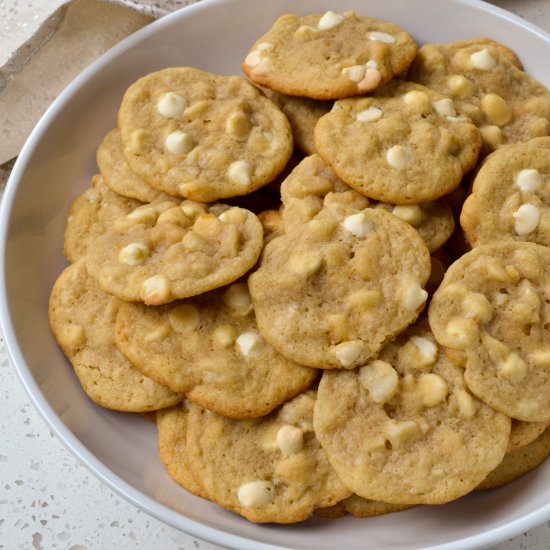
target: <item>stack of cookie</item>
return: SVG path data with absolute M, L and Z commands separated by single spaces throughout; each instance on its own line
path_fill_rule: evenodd
M 87 394 L 102 406 L 125 412 L 156 412 L 160 456 L 171 476 L 186 489 L 256 522 L 296 522 L 311 516 L 377 515 L 417 505 L 446 503 L 474 490 L 506 483 L 539 464 L 550 452 L 550 219 L 550 92 L 523 72 L 519 61 L 509 49 L 486 38 L 418 48 L 410 36 L 397 25 L 349 12 L 330 12 L 306 16 L 284 15 L 252 47 L 242 66 L 248 78 L 214 75 L 190 67 L 165 69 L 140 78 L 123 96 L 116 129 L 108 133 L 96 152 L 100 174 L 71 207 L 65 233 L 65 254 L 72 263 L 58 278 L 50 298 L 50 326 Z M 471 173 L 486 158 L 472 182 Z

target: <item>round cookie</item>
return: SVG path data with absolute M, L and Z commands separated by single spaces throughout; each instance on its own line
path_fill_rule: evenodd
M 131 169 L 142 177 L 152 186 L 170 194 L 205 202 L 247 194 L 270 182 L 285 166 L 292 153 L 293 146 L 290 125 L 281 110 L 245 79 L 235 76 L 219 76 L 188 67 L 167 68 L 147 75 L 131 85 L 124 95 L 118 116 L 124 155 Z
M 88 248 L 93 241 L 111 227 L 116 219 L 129 213 L 143 203 L 121 196 L 107 187 L 101 175 L 95 175 L 92 179 L 92 186 L 74 200 L 70 208 L 65 228 L 64 239 L 64 255 L 72 264 L 86 254 Z
M 317 376 L 317 370 L 298 365 L 286 359 L 268 344 L 258 332 L 250 296 L 245 282 L 235 284 L 182 301 L 155 308 L 136 303 L 121 304 L 116 325 L 116 341 L 120 350 L 141 372 L 176 391 L 186 392 L 188 397 L 202 406 L 225 416 L 236 418 L 247 418 L 263 416 L 271 412 L 275 407 L 311 386 Z
M 488 156 L 476 176 L 473 184 L 472 193 L 465 201 L 460 218 L 460 222 L 469 242 L 473 246 L 490 242 L 508 240 L 533 242 L 550 247 L 550 137 L 541 137 L 522 143 L 505 146 Z
M 266 210 L 258 214 L 258 218 L 262 224 L 264 232 L 264 246 L 273 239 L 281 236 L 284 232 L 281 210 Z
M 439 504 L 453 500 L 471 491 L 501 462 L 507 446 L 510 432 L 510 419 L 494 410 L 471 395 L 466 389 L 463 370 L 450 363 L 431 335 L 427 322 L 423 321 L 411 327 L 383 349 L 377 359 L 354 371 L 325 371 L 320 382 L 314 416 L 315 433 L 339 476 L 354 493 L 364 498 L 402 505 L 425 504 Z
M 373 199 L 400 205 L 421 203 L 442 197 L 458 186 L 465 172 L 474 167 L 481 145 L 480 132 L 467 117 L 457 115 L 452 100 L 422 86 L 409 82 L 394 80 L 375 92 L 372 96 L 351 98 L 335 102 L 333 109 L 319 120 L 315 128 L 315 142 L 319 154 L 341 179 L 359 192 Z
M 370 201 L 365 197 L 355 191 L 334 174 L 317 154 L 304 158 L 301 162 L 284 181 L 281 187 L 281 196 L 284 204 L 283 215 L 285 231 L 292 232 L 298 225 L 309 221 L 320 212 L 324 205 L 339 202 L 357 209 L 362 209 L 370 206 L 383 208 L 415 227 L 431 252 L 437 250 L 449 238 L 454 228 L 454 221 L 451 209 L 442 201 L 400 206 Z
M 324 210 L 293 234 L 288 233 L 270 242 L 265 248 L 258 269 L 249 276 L 249 286 L 260 332 L 280 353 L 300 364 L 322 368 L 355 368 L 376 355 L 385 343 L 415 320 L 424 306 L 427 294 L 423 287 L 430 273 L 430 257 L 427 249 L 417 232 L 405 222 L 381 209 L 354 210 L 335 203 Z
M 158 446 L 160 459 L 171 477 L 181 486 L 192 493 L 203 498 L 209 498 L 204 489 L 198 482 L 189 467 L 186 446 L 187 420 L 189 409 L 189 403 L 185 399 L 180 405 L 158 411 L 156 415 L 156 421 L 158 432 Z
M 412 507 L 407 505 L 391 504 L 379 501 L 365 499 L 357 495 L 353 495 L 331 507 L 316 510 L 314 515 L 325 518 L 332 518 L 341 517 L 347 514 L 357 517 L 372 517 L 402 511 Z
M 170 200 L 169 196 L 152 187 L 141 177 L 131 171 L 124 157 L 122 149 L 122 144 L 119 129 L 113 129 L 105 136 L 98 149 L 96 155 L 97 164 L 107 186 L 120 195 L 138 200 L 147 203 L 159 200 Z
M 182 400 L 183 394 L 176 393 L 145 376 L 131 365 L 115 346 L 114 338 L 115 318 L 120 304 L 119 300 L 104 293 L 93 279 L 87 275 L 83 259 L 65 269 L 54 285 L 49 302 L 49 321 L 51 329 L 59 345 L 71 363 L 84 390 L 93 401 L 104 407 L 115 410 L 130 412 L 141 412 L 155 410 L 174 405 Z
M 510 417 L 529 422 L 546 422 L 550 420 L 550 307 L 550 248 L 530 243 L 496 242 L 474 248 L 450 266 L 439 289 L 433 296 L 429 309 L 430 326 L 438 342 L 442 345 L 462 352 L 465 357 L 465 378 L 470 390 L 491 406 Z
M 327 100 L 352 96 L 372 91 L 406 69 L 414 58 L 416 51 L 416 45 L 408 33 L 395 24 L 369 17 L 358 16 L 353 10 L 340 14 L 329 11 L 324 14 L 313 14 L 305 16 L 286 14 L 279 17 L 270 30 L 255 42 L 241 66 L 243 70 L 253 82 L 285 94 Z
M 424 85 L 452 98 L 459 112 L 470 117 L 481 130 L 484 143 L 484 153 L 488 153 L 503 144 L 520 142 L 550 134 L 550 92 L 540 83 L 523 72 L 517 58 L 508 48 L 487 39 L 460 41 L 445 44 L 429 44 L 420 48 L 408 74 L 408 79 Z
M 165 304 L 177 299 L 196 295 L 227 284 L 239 278 L 255 264 L 263 246 L 263 229 L 255 214 L 237 207 L 229 208 L 223 205 L 204 205 L 186 200 L 179 206 L 170 201 L 147 204 L 116 220 L 116 225 L 95 241 L 86 254 L 86 263 L 88 271 L 99 283 L 105 291 L 127 301 L 141 301 L 149 305 Z
M 550 454 L 550 431 L 546 430 L 531 443 L 516 450 L 506 454 L 501 464 L 493 471 L 488 476 L 476 489 L 488 489 L 498 487 L 511 482 L 532 470 L 541 464 Z
M 549 424 L 548 422 L 524 422 L 516 419 L 512 419 L 511 431 L 509 443 L 507 449 L 507 453 L 513 452 L 520 448 L 530 444 L 548 428 Z
M 316 508 L 330 506 L 350 495 L 350 491 L 342 483 L 330 465 L 313 432 L 312 422 L 315 392 L 309 391 L 292 399 L 275 412 L 259 419 L 243 420 L 228 419 L 195 405 L 191 405 L 187 423 L 187 437 L 186 444 L 189 462 L 192 472 L 214 502 L 255 522 L 290 523 L 305 520 Z
M 287 117 L 292 128 L 293 140 L 295 146 L 302 152 L 307 155 L 313 155 L 316 151 L 314 140 L 314 128 L 320 117 L 330 111 L 332 107 L 332 102 L 328 101 L 320 101 L 302 97 L 291 96 L 273 91 L 268 88 L 262 88 L 263 93 L 270 99 L 276 103 Z

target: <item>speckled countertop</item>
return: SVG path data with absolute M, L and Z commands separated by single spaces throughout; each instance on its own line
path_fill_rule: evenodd
M 9 361 L 3 338 L 0 342 L 0 401 L 2 405 L 0 419 L 0 550 L 39 550 L 62 549 L 71 550 L 112 549 L 213 550 L 221 547 L 203 542 L 165 525 L 137 509 L 110 490 L 75 459 L 53 435 L 34 409 L 19 382 Z M 46 4 L 59 5 L 60 0 L 0 0 L 0 41 L 29 33 L 28 27 L 34 25 L 37 17 L 20 18 L 22 2 L 32 12 L 33 3 L 43 11 Z M 493 3 L 518 14 L 550 31 L 550 0 L 495 0 Z M 550 546 L 550 522 L 506 542 L 494 546 L 489 550 L 547 550 Z M 11 168 L 11 163 L 0 167 L 0 189 L 2 189 Z

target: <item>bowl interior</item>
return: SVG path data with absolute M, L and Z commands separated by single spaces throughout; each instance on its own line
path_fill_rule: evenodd
M 397 514 L 369 519 L 312 520 L 295 526 L 256 526 L 184 491 L 168 477 L 157 455 L 155 426 L 139 416 L 110 412 L 89 402 L 48 329 L 47 308 L 51 286 L 66 264 L 62 254 L 64 224 L 70 202 L 87 187 L 95 171 L 95 150 L 106 132 L 116 124 L 116 113 L 124 90 L 138 77 L 163 67 L 188 65 L 223 74 L 240 74 L 240 64 L 250 44 L 283 12 L 312 13 L 336 8 L 329 0 L 259 2 L 255 0 L 215 0 L 203 2 L 157 22 L 115 47 L 72 83 L 37 126 L 18 161 L 5 196 L 1 220 L 5 288 L 3 322 L 9 348 L 21 378 L 32 399 L 57 434 L 97 475 L 139 506 L 163 520 L 197 536 L 231 547 L 260 548 L 261 544 L 297 548 L 335 548 L 410 549 L 442 546 L 462 548 L 487 545 L 518 533 L 550 517 L 550 508 L 544 487 L 550 486 L 550 461 L 506 488 L 474 494 L 442 507 L 419 507 Z M 467 0 L 392 0 L 340 0 L 337 10 L 356 9 L 357 13 L 384 18 L 404 26 L 419 43 L 447 41 L 487 35 L 514 48 L 530 74 L 550 87 L 550 77 L 544 60 L 550 53 L 550 37 L 491 6 Z

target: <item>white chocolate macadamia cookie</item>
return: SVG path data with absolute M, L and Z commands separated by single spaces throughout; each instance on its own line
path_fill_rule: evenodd
M 255 264 L 263 245 L 263 228 L 256 216 L 249 211 L 236 207 L 230 208 L 224 205 L 205 205 L 191 201 L 185 201 L 179 205 L 169 200 L 142 206 L 124 217 L 118 219 L 113 227 L 93 243 L 86 257 L 87 269 L 105 291 L 127 301 L 140 301 L 150 305 L 165 304 L 177 299 L 196 295 L 227 284 L 239 278 Z
M 550 421 L 550 271 L 550 248 L 531 243 L 495 242 L 474 248 L 450 266 L 439 289 L 433 296 L 429 309 L 430 326 L 438 342 L 445 347 L 461 351 L 466 359 L 465 379 L 470 390 L 493 408 L 513 418 L 530 422 Z
M 279 17 L 270 30 L 255 42 L 241 66 L 243 70 L 253 82 L 285 94 L 325 100 L 347 97 L 372 91 L 406 69 L 416 54 L 416 45 L 410 35 L 397 25 L 377 19 L 358 15 L 352 11 L 340 14 L 329 11 L 324 14 L 313 14 L 305 16 L 286 14 Z
M 248 279 L 259 328 L 264 337 L 282 354 L 300 364 L 322 368 L 356 368 L 377 354 L 384 344 L 416 319 L 425 304 L 427 293 L 423 288 L 430 274 L 430 259 L 428 251 L 419 235 L 410 225 L 381 209 L 368 208 L 358 211 L 336 204 L 327 208 L 293 234 L 286 234 L 271 241 L 265 248 L 258 268 Z
M 242 77 L 216 75 L 188 67 L 166 69 L 147 75 L 136 82 L 125 92 L 119 112 L 118 119 L 126 160 L 131 168 L 152 186 L 169 194 L 206 202 L 249 193 L 273 180 L 286 164 L 292 153 L 292 137 L 289 123 L 278 107 Z
M 292 399 L 270 415 L 258 419 L 242 420 L 229 419 L 191 404 L 188 418 L 186 443 L 189 462 L 192 472 L 214 502 L 255 522 L 289 523 L 304 520 L 317 508 L 333 505 L 351 494 L 333 470 L 315 436 L 312 423 L 316 392 L 308 391 Z
M 319 154 L 341 179 L 359 192 L 373 199 L 400 205 L 414 204 L 436 199 L 447 194 L 458 186 L 465 172 L 474 167 L 481 145 L 481 137 L 479 131 L 466 116 L 458 116 L 452 100 L 418 84 L 394 80 L 369 97 L 358 97 L 336 101 L 332 110 L 321 118 L 315 128 L 315 142 Z
M 449 361 L 430 333 L 427 322 L 423 321 L 411 327 L 383 349 L 378 358 L 353 371 L 325 371 L 320 382 L 314 416 L 315 433 L 339 476 L 354 493 L 367 499 L 399 504 L 439 504 L 453 500 L 471 491 L 501 462 L 507 447 L 510 431 L 510 419 L 480 401 L 467 390 L 464 380 L 464 371 Z
M 550 246 L 550 137 L 541 137 L 522 143 L 505 146 L 491 154 L 485 161 L 475 178 L 471 194 L 465 202 L 460 217 L 460 222 L 472 247 L 493 241 L 525 241 Z

